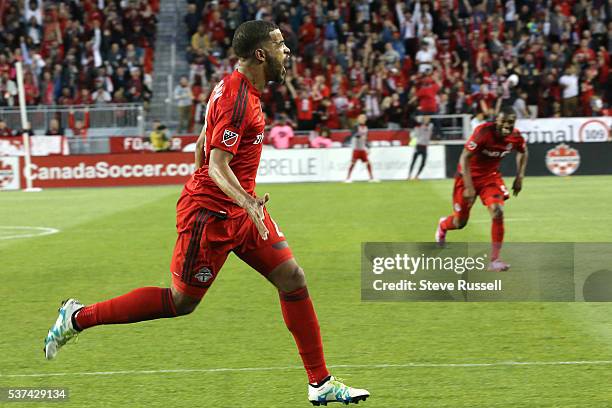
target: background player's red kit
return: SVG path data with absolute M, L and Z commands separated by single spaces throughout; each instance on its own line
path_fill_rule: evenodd
M 510 197 L 499 170 L 499 166 L 502 158 L 514 150 L 525 153 L 525 141 L 516 128 L 507 138 L 497 134 L 495 122 L 488 122 L 477 127 L 465 144 L 465 148 L 473 153 L 469 163 L 472 178 L 475 191 L 485 206 L 495 203 L 502 203 Z M 459 163 L 455 181 L 453 195 L 453 207 L 455 215 L 461 219 L 466 219 L 469 215 L 470 210 L 473 203 L 467 202 L 463 195 L 465 187 L 463 182 L 461 165 Z

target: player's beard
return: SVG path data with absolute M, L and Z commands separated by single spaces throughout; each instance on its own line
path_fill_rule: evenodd
M 270 81 L 282 84 L 285 80 L 286 70 L 284 66 L 282 61 L 277 60 L 273 58 L 268 53 L 266 60 L 268 61 L 264 68 L 266 77 L 268 81 Z

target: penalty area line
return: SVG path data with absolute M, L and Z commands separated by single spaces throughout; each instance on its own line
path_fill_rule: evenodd
M 23 231 L 29 232 L 30 233 L 11 235 L 0 235 L 0 241 L 1 240 L 28 238 L 50 235 L 60 232 L 60 230 L 55 228 L 47 227 L 16 226 L 0 226 L 0 234 L 1 234 L 3 230 L 9 230 L 10 232 Z
M 593 365 L 612 365 L 612 360 L 595 360 L 593 361 L 527 361 L 523 362 L 515 361 L 509 361 L 485 363 L 412 363 L 390 364 L 361 364 L 331 365 L 327 368 L 334 369 L 391 369 L 414 368 L 468 368 L 487 367 L 530 366 L 570 366 Z M 295 370 L 303 370 L 302 366 L 285 366 L 283 367 L 258 367 L 224 368 L 180 369 L 136 370 L 81 372 L 42 373 L 20 374 L 0 374 L 0 378 L 48 377 L 85 376 L 139 375 L 140 374 L 171 374 L 194 373 L 240 372 L 288 371 Z

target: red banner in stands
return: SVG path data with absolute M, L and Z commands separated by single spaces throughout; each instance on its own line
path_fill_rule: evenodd
M 138 152 L 142 153 L 155 152 L 148 138 L 138 137 L 129 137 L 118 136 L 110 138 L 110 153 L 131 153 Z M 188 146 L 195 143 L 197 139 L 197 135 L 186 135 L 184 136 L 176 136 L 171 138 L 170 143 L 170 150 L 174 152 L 181 152 Z M 191 149 L 192 152 L 195 149 Z
M 139 154 L 84 155 L 76 156 L 32 157 L 31 172 L 34 186 L 43 188 L 56 187 L 82 187 L 181 184 L 185 182 L 195 169 L 193 153 L 173 153 Z M 21 183 L 25 186 L 24 171 L 21 171 Z M 21 158 L 21 168 L 25 161 Z
M 138 137 L 129 137 L 117 136 L 110 138 L 110 152 L 115 153 L 154 152 L 148 138 Z M 410 141 L 409 131 L 404 129 L 397 130 L 381 129 L 369 130 L 368 139 L 369 142 L 378 142 L 379 145 L 384 146 L 386 142 L 388 146 L 398 144 L 404 146 L 408 145 Z M 179 135 L 171 138 L 170 150 L 178 152 L 183 151 L 194 152 L 194 146 L 190 146 L 195 143 L 197 139 L 197 135 Z M 290 144 L 291 147 L 309 147 L 309 136 L 298 134 L 291 139 Z M 331 138 L 333 141 L 342 143 L 351 133 L 349 130 L 332 131 Z

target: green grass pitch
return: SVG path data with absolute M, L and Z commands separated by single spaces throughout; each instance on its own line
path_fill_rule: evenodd
M 68 387 L 72 396 L 64 406 L 85 407 L 307 407 L 306 380 L 293 340 L 283 323 L 276 293 L 272 286 L 232 255 L 196 313 L 189 316 L 129 325 L 96 327 L 80 336 L 78 344 L 65 347 L 54 362 L 43 359 L 43 340 L 62 299 L 75 296 L 86 304 L 119 295 L 137 287 L 170 284 L 169 263 L 176 235 L 174 208 L 181 186 L 164 187 L 48 190 L 38 194 L 0 193 L 0 226 L 40 226 L 60 229 L 58 234 L 24 239 L 0 239 L 0 387 Z M 452 180 L 339 184 L 260 185 L 258 193 L 271 192 L 269 211 L 287 237 L 306 274 L 320 320 L 327 360 L 334 374 L 359 387 L 369 388 L 372 395 L 364 407 L 604 407 L 612 405 L 609 362 L 612 358 L 611 305 L 592 303 L 361 303 L 360 298 L 360 245 L 362 241 L 432 241 L 437 218 L 450 212 Z M 611 216 L 612 177 L 527 178 L 521 195 L 506 205 L 506 241 L 563 241 L 612 242 Z M 489 241 L 488 212 L 477 203 L 467 229 L 449 233 L 449 241 Z M 499 365 L 507 361 L 554 363 L 527 365 Z M 555 364 L 572 361 L 605 361 L 599 364 Z M 0 228 L 0 238 L 16 231 Z M 45 405 L 22 403 L 20 407 Z

